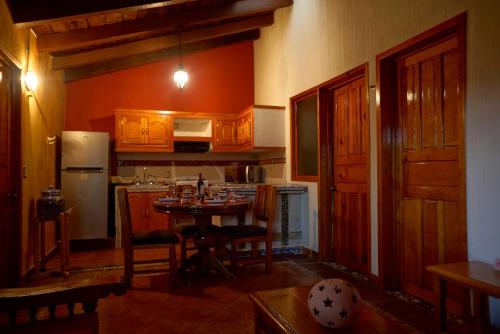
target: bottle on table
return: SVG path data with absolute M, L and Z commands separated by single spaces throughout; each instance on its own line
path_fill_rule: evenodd
M 197 196 L 199 200 L 202 200 L 203 198 L 204 183 L 202 179 L 202 173 L 199 173 L 199 179 L 197 183 Z

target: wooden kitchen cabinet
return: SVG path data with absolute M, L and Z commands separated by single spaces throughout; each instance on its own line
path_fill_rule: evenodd
M 247 152 L 250 151 L 254 152 L 267 151 L 284 150 L 286 146 L 285 139 L 285 108 L 278 106 L 270 106 L 254 105 L 247 108 L 240 113 L 240 123 L 241 129 L 238 133 L 242 132 L 242 137 L 239 141 L 239 151 Z
M 237 145 L 236 120 L 232 119 L 218 119 L 214 121 L 215 125 L 215 128 L 213 132 L 215 136 L 213 141 L 214 145 L 214 150 L 230 150 L 237 151 Z
M 116 111 L 116 151 L 127 152 L 169 152 L 173 151 L 173 131 L 172 120 L 169 116 L 163 115 L 159 112 L 133 111 Z
M 167 197 L 167 192 L 128 192 L 128 198 L 132 228 L 134 232 L 146 232 L 161 229 L 169 229 L 169 216 L 163 213 L 159 213 L 154 210 L 153 203 L 161 197 Z

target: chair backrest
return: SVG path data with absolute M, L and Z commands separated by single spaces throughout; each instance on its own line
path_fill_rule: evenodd
M 130 207 L 129 209 L 127 190 L 126 188 L 121 188 L 117 190 L 118 196 L 118 201 L 120 216 L 121 225 L 122 239 L 123 245 L 124 247 L 131 242 L 132 228 L 130 214 Z
M 275 214 L 277 196 L 277 192 L 275 187 L 271 185 L 258 185 L 256 191 L 256 196 L 253 211 L 253 224 L 258 226 L 259 221 L 266 222 L 267 226 L 268 232 L 272 232 L 273 225 Z

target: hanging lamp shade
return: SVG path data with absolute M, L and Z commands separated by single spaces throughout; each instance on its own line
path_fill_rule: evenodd
M 180 64 L 177 70 L 174 74 L 174 76 L 173 78 L 178 88 L 180 89 L 184 88 L 185 84 L 187 83 L 189 78 L 188 73 L 187 73 L 182 65 L 183 64 Z

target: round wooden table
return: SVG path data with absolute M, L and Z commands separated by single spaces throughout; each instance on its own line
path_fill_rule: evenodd
M 194 200 L 187 202 L 181 202 L 180 200 L 167 202 L 161 201 L 154 202 L 154 209 L 159 212 L 170 214 L 189 214 L 193 216 L 195 220 L 195 224 L 200 228 L 199 232 L 195 234 L 195 241 L 198 252 L 192 255 L 183 266 L 183 268 L 189 268 L 193 265 L 202 272 L 207 272 L 213 269 L 221 273 L 228 279 L 233 279 L 236 277 L 227 270 L 219 259 L 209 251 L 215 245 L 213 233 L 210 230 L 213 215 L 233 215 L 241 217 L 245 215 L 246 210 L 250 208 L 252 201 L 245 199 L 238 199 L 234 201 L 226 201 L 223 203 L 208 203 L 204 201 Z

